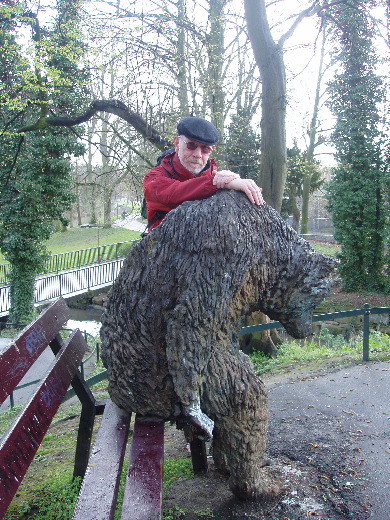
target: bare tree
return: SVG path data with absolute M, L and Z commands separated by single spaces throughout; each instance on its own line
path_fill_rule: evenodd
M 306 154 L 307 161 L 310 165 L 314 163 L 315 151 L 316 146 L 322 142 L 321 135 L 319 140 L 317 140 L 318 130 L 318 119 L 320 104 L 321 87 L 324 73 L 324 58 L 326 38 L 326 28 L 324 25 L 322 32 L 322 41 L 320 55 L 320 59 L 317 78 L 313 110 L 309 128 L 308 130 L 309 140 L 308 146 Z M 310 193 L 312 192 L 311 186 L 312 174 L 307 174 L 304 179 L 303 185 L 302 196 L 301 230 L 304 235 L 308 232 L 309 204 Z
M 265 0 L 244 0 L 247 27 L 255 58 L 260 72 L 262 83 L 262 94 L 261 135 L 262 139 L 261 152 L 262 157 L 260 177 L 260 181 L 266 201 L 280 212 L 287 172 L 286 137 L 286 76 L 283 52 L 285 42 L 293 33 L 303 19 L 317 12 L 320 8 L 316 2 L 297 15 L 287 31 L 275 42 L 273 38 L 267 16 Z

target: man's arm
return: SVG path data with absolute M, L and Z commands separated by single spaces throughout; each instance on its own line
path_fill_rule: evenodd
M 262 196 L 262 189 L 251 179 L 245 179 L 237 178 L 239 179 L 234 179 L 225 185 L 225 189 L 230 189 L 244 192 L 248 198 L 253 204 L 260 205 L 264 205 L 264 200 Z
M 241 179 L 239 175 L 235 173 L 228 170 L 221 170 L 216 173 L 213 180 L 213 184 L 219 189 L 230 189 L 244 192 L 248 198 L 251 202 L 257 205 L 262 205 L 264 202 L 262 195 L 262 189 L 251 179 Z
M 231 182 L 232 180 L 240 178 L 239 174 L 233 172 L 229 170 L 221 170 L 216 172 L 213 179 L 213 183 L 216 187 L 217 189 L 221 189 L 225 188 L 227 184 Z

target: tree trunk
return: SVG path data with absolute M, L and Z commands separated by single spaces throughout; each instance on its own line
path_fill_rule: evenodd
M 103 227 L 107 229 L 112 227 L 111 218 L 111 202 L 112 200 L 113 190 L 104 189 L 103 194 Z
M 180 117 L 184 117 L 188 115 L 189 104 L 188 101 L 188 94 L 187 81 L 188 77 L 186 49 L 186 38 L 185 23 L 186 19 L 185 12 L 186 7 L 184 0 L 178 0 L 177 6 L 178 12 L 178 21 L 177 55 L 176 57 L 177 63 L 178 98 L 179 102 Z
M 36 271 L 30 269 L 29 266 L 23 266 L 11 264 L 11 268 L 9 276 L 10 290 L 10 303 L 9 322 L 11 323 L 20 324 L 27 323 L 35 317 L 34 299 L 35 283 L 35 279 L 38 274 Z
M 226 163 L 225 151 L 224 134 L 225 106 L 225 97 L 222 78 L 224 58 L 224 35 L 225 27 L 224 16 L 225 0 L 209 0 L 209 7 L 210 31 L 207 37 L 208 43 L 208 57 L 209 61 L 208 68 L 208 94 L 211 111 L 211 120 L 220 133 L 221 137 L 215 152 L 215 157 L 220 167 L 224 167 Z
M 244 0 L 245 13 L 249 36 L 262 81 L 262 108 L 261 131 L 261 161 L 260 182 L 265 200 L 277 210 L 281 210 L 282 201 L 287 172 L 286 132 L 285 126 L 286 110 L 286 88 L 285 69 L 283 57 L 283 47 L 274 42 L 269 27 L 264 0 Z
M 78 193 L 76 205 L 77 215 L 77 225 L 80 226 L 82 225 L 81 210 L 79 195 Z
M 305 236 L 308 232 L 309 208 L 309 201 L 311 189 L 311 175 L 308 173 L 305 177 L 303 182 L 302 199 L 302 210 L 301 233 Z
M 264 331 L 259 331 L 246 335 L 240 337 L 240 345 L 243 351 L 247 354 L 257 351 L 261 352 L 267 356 L 273 357 L 277 355 L 277 350 L 276 345 L 281 343 L 280 339 L 277 335 L 273 337 L 271 330 L 266 330 Z M 245 322 L 245 326 L 251 326 L 253 325 L 269 323 L 269 318 L 263 313 L 257 311 L 246 317 Z
M 325 47 L 326 36 L 325 35 L 325 29 L 324 27 L 319 67 L 317 79 L 315 98 L 312 117 L 309 132 L 309 144 L 307 152 L 307 161 L 312 164 L 314 160 L 314 153 L 316 144 L 317 132 L 318 116 L 320 100 L 320 90 L 323 74 L 323 66 Z M 309 201 L 311 190 L 311 182 L 312 176 L 309 174 L 304 178 L 302 200 L 302 215 L 301 230 L 302 234 L 308 234 L 309 203 Z
M 94 225 L 98 222 L 96 210 L 96 198 L 97 186 L 93 183 L 90 187 L 91 192 L 90 199 L 90 209 L 89 224 Z
M 292 213 L 293 220 L 292 223 L 292 227 L 298 234 L 300 230 L 300 221 L 301 215 L 300 210 L 297 204 L 297 200 L 295 192 L 290 194 L 290 198 Z

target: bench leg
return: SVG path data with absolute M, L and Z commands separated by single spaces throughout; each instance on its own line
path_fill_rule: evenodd
M 151 418 L 136 416 L 130 454 L 130 461 L 125 488 L 121 520 L 160 520 L 162 516 L 162 478 L 164 447 L 164 421 L 157 418 Z
M 204 440 L 197 438 L 190 442 L 190 449 L 191 453 L 192 463 L 194 474 L 203 474 L 207 472 L 208 466 L 206 445 Z
M 73 476 L 75 478 L 79 477 L 83 479 L 88 466 L 88 462 L 90 454 L 92 437 L 95 418 L 95 404 L 82 405 L 79 425 L 76 449 L 75 456 L 75 460 Z

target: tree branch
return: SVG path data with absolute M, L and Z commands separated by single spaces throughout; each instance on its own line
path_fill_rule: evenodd
M 305 18 L 312 16 L 316 14 L 320 15 L 324 11 L 326 14 L 326 9 L 335 6 L 342 4 L 345 4 L 345 0 L 337 0 L 326 2 L 323 5 L 319 4 L 317 0 L 313 0 L 315 1 L 307 8 L 300 13 L 295 19 L 293 23 L 289 29 L 280 38 L 278 42 L 279 48 L 283 48 L 283 46 L 287 39 L 291 37 L 300 23 Z M 353 7 L 357 6 L 350 6 Z
M 43 117 L 39 118 L 37 122 L 32 125 L 26 126 L 19 129 L 17 133 L 24 133 L 49 127 L 70 127 L 79 125 L 88 121 L 98 112 L 107 112 L 116 115 L 127 122 L 145 138 L 159 149 L 163 151 L 168 148 L 172 148 L 172 143 L 162 136 L 153 128 L 140 116 L 136 113 L 128 109 L 125 104 L 118 100 L 97 100 L 92 102 L 88 110 L 84 113 L 73 118 L 57 116 Z
M 285 34 L 281 36 L 278 42 L 279 47 L 282 48 L 286 40 L 292 36 L 296 29 L 303 19 L 312 15 L 320 10 L 322 8 L 319 6 L 311 5 L 306 9 L 299 14 L 296 18 L 291 26 Z

